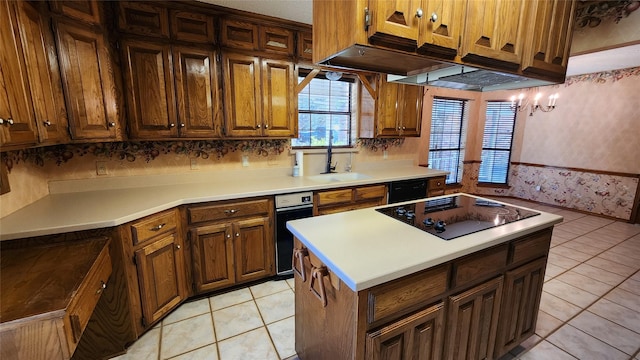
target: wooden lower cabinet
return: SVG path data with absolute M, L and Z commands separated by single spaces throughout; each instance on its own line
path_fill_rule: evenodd
M 314 193 L 314 203 L 313 216 L 323 215 L 377 206 L 386 204 L 387 200 L 387 186 L 383 184 L 371 185 L 328 190 L 322 191 L 318 191 Z
M 273 201 L 270 197 L 241 202 L 233 201 L 221 202 L 189 207 L 187 211 L 188 220 L 191 225 L 189 230 L 193 262 L 193 274 L 196 293 L 202 293 L 241 283 L 268 277 L 275 274 L 275 256 L 273 230 Z
M 499 316 L 503 280 L 501 276 L 454 296 L 449 296 L 448 305 L 447 332 L 444 359 L 492 359 Z
M 501 307 L 501 319 L 498 330 L 496 349 L 496 357 L 500 357 L 529 337 L 534 334 L 536 325 L 537 316 L 544 280 L 544 276 L 546 265 L 546 258 L 541 258 L 506 273 L 505 278 L 503 301 Z
M 367 333 L 366 348 L 366 359 L 379 360 L 394 360 L 409 359 L 430 360 L 441 359 L 444 324 L 444 304 L 440 302 L 437 304 L 375 331 Z

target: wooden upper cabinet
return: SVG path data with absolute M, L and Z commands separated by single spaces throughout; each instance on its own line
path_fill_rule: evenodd
M 230 136 L 260 136 L 262 133 L 262 106 L 260 84 L 260 61 L 257 57 L 245 55 L 228 53 L 223 53 L 224 79 L 224 84 L 225 94 L 224 98 L 225 106 L 225 135 Z
M 175 71 L 175 77 L 178 112 L 179 133 L 180 137 L 199 138 L 206 138 L 219 137 L 221 133 L 222 118 L 221 91 L 219 82 L 217 58 L 215 52 L 187 47 L 173 47 L 173 60 Z
M 259 49 L 269 52 L 283 54 L 290 56 L 293 56 L 295 50 L 294 45 L 294 32 L 285 28 L 260 26 Z
M 52 9 L 62 14 L 67 17 L 93 24 L 101 24 L 101 18 L 99 2 L 95 0 L 84 0 L 62 1 L 50 1 L 49 3 Z
M 122 32 L 162 38 L 169 38 L 169 28 L 168 9 L 163 6 L 150 3 L 144 3 L 133 1 L 123 1 L 118 3 L 118 29 Z
M 56 22 L 56 32 L 60 65 L 71 132 L 73 139 L 114 139 L 118 136 L 116 131 L 118 111 L 114 84 L 113 73 L 103 34 L 95 32 L 86 28 L 60 21 Z
M 130 137 L 138 139 L 146 139 L 178 136 L 178 127 L 176 115 L 174 92 L 173 71 L 170 60 L 170 46 L 151 42 L 132 40 L 127 40 L 123 42 L 124 60 L 123 65 L 125 76 L 125 89 L 130 129 Z
M 465 19 L 466 1 L 434 0 L 423 0 L 423 17 L 420 23 L 420 34 L 418 40 L 418 53 L 426 55 L 448 59 L 454 59 L 458 52 L 459 42 L 461 37 Z
M 176 40 L 181 41 L 204 43 L 209 43 L 213 44 L 215 40 L 214 20 L 212 16 L 205 14 L 186 11 L 173 10 L 170 14 L 170 25 L 172 38 Z
M 31 4 L 24 2 L 16 2 L 15 5 L 23 48 L 26 65 L 36 124 L 40 142 L 50 144 L 56 143 L 68 140 L 68 126 L 61 81 L 53 37 L 48 24 Z
M 221 42 L 223 46 L 239 49 L 250 50 L 258 50 L 259 46 L 258 41 L 259 34 L 258 25 L 253 23 L 239 20 L 229 19 L 223 19 L 221 27 Z
M 376 135 L 381 136 L 395 136 L 399 135 L 400 129 L 397 121 L 399 113 L 399 108 L 398 103 L 403 100 L 399 97 L 401 92 L 400 88 L 405 85 L 394 83 L 388 83 L 382 79 L 378 92 L 378 96 L 376 104 L 377 110 L 377 128 Z
M 313 51 L 312 46 L 313 42 L 312 41 L 312 32 L 303 31 L 298 33 L 297 50 L 298 58 L 310 61 L 312 60 L 312 55 Z
M 422 10 L 422 0 L 394 0 L 392 1 L 369 1 L 369 7 L 371 24 L 368 28 L 368 34 L 369 40 L 372 44 L 377 45 L 389 46 L 407 51 L 415 51 L 419 34 L 420 24 L 422 20 L 418 15 Z
M 378 82 L 377 96 L 375 105 L 376 109 L 374 120 L 368 115 L 367 118 L 361 118 L 361 125 L 366 129 L 370 129 L 369 121 L 375 121 L 374 131 L 366 133 L 361 132 L 361 136 L 372 136 L 377 137 L 420 136 L 420 128 L 422 117 L 422 106 L 424 94 L 424 87 L 419 86 L 385 82 L 384 78 L 380 78 Z
M 460 55 L 463 61 L 480 64 L 493 67 L 517 70 L 522 60 L 522 56 L 525 32 L 525 20 L 528 15 L 528 2 L 524 0 L 512 0 L 508 1 L 496 0 L 467 0 L 466 21 L 462 41 Z
M 13 16 L 10 2 L 2 1 L 0 5 L 0 16 L 3 20 L 0 24 L 0 70 L 2 76 L 0 94 L 0 125 L 2 133 L 1 140 L 2 150 L 15 145 L 32 145 L 36 143 L 37 139 L 36 131 L 31 104 L 32 100 L 27 79 L 27 71 L 23 55 L 15 16 Z
M 527 24 L 526 31 L 527 40 L 522 63 L 522 69 L 524 73 L 538 74 L 558 79 L 554 81 L 563 81 L 566 73 L 574 22 L 575 2 L 558 0 L 534 1 L 530 3 L 530 17 Z
M 297 135 L 297 96 L 295 89 L 297 82 L 296 72 L 294 68 L 294 64 L 288 61 L 262 59 L 261 64 L 263 110 L 262 109 L 263 119 L 264 134 L 268 136 L 277 137 L 293 137 Z

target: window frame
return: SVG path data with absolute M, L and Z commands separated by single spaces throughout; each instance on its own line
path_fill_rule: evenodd
M 349 112 L 322 111 L 302 110 L 298 107 L 297 113 L 298 129 L 301 129 L 300 122 L 300 114 L 320 114 L 329 115 L 333 114 L 338 115 L 349 115 L 348 136 L 349 141 L 347 145 L 339 145 L 331 144 L 332 148 L 336 149 L 353 149 L 356 145 L 357 126 L 358 120 L 357 115 L 358 109 L 358 91 L 359 81 L 356 75 L 342 72 L 342 76 L 338 81 L 346 82 L 350 84 L 349 95 Z M 291 148 L 294 150 L 325 150 L 329 146 L 328 142 L 320 146 L 297 146 L 293 145 L 293 140 L 297 139 L 292 137 Z M 314 78 L 295 96 L 299 96 L 315 79 L 321 79 L 330 81 L 326 76 L 327 71 L 321 71 L 314 76 Z M 298 72 L 298 83 L 314 70 L 301 67 Z M 300 130 L 298 130 L 298 138 L 300 134 Z
M 483 130 L 481 151 L 480 156 L 481 160 L 478 172 L 478 184 L 486 186 L 508 186 L 510 170 L 511 158 L 513 151 L 513 145 L 517 116 L 517 110 L 511 106 L 511 102 L 507 100 L 488 100 L 485 113 L 485 122 Z M 509 108 L 513 113 L 511 128 L 509 145 L 508 149 L 496 147 L 485 147 L 484 140 L 487 133 L 487 126 L 488 112 L 491 110 L 490 105 L 492 103 L 501 103 L 500 107 L 505 106 Z M 484 162 L 482 158 L 485 151 L 502 152 L 507 152 L 508 154 L 505 173 L 504 182 L 492 181 L 481 181 L 480 178 L 482 171 L 482 166 Z M 498 127 L 494 134 L 500 134 Z M 500 108 L 495 110 L 501 110 Z
M 434 166 L 431 162 L 431 154 L 433 153 L 449 151 L 458 151 L 458 159 L 455 173 L 455 177 L 453 177 L 451 172 L 446 178 L 446 185 L 449 186 L 461 184 L 464 170 L 464 162 L 466 139 L 466 134 L 470 109 L 469 108 L 469 99 L 458 98 L 438 96 L 434 96 L 432 101 L 431 122 L 429 140 L 428 158 L 429 166 Z M 459 102 L 461 106 L 461 110 L 459 118 L 458 147 L 456 148 L 433 148 L 433 142 L 431 141 L 434 123 L 433 121 L 434 117 L 433 115 L 436 108 L 436 102 L 440 100 L 445 101 L 454 101 Z M 449 180 L 451 176 L 452 180 L 450 182 Z

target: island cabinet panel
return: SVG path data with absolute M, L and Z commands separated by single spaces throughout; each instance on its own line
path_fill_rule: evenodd
M 192 251 L 195 290 L 198 294 L 250 281 L 268 277 L 275 274 L 275 252 L 273 214 L 274 208 L 272 196 L 241 201 L 223 201 L 187 207 L 186 216 L 189 223 L 190 244 Z
M 447 328 L 445 338 L 445 354 L 444 359 L 492 359 L 495 344 L 503 285 L 503 277 L 500 276 L 464 292 L 458 295 L 450 296 L 448 300 L 448 307 Z
M 508 248 L 508 244 L 503 244 L 463 258 L 459 260 L 454 261 L 452 283 L 453 287 L 458 287 L 473 284 L 498 274 L 498 273 L 503 272 L 507 262 Z
M 544 276 L 546 265 L 546 258 L 541 258 L 513 270 L 507 271 L 505 278 L 505 282 L 500 321 L 498 331 L 496 347 L 496 357 L 500 357 L 535 333 L 535 330 L 538 310 L 544 282 Z
M 444 304 L 440 302 L 435 305 L 407 317 L 373 332 L 367 333 L 366 350 L 366 359 L 377 360 L 398 360 L 409 359 L 432 360 L 441 359 L 444 327 Z

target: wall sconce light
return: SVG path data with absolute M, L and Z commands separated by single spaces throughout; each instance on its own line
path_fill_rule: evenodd
M 522 111 L 528 108 L 530 112 L 528 116 L 533 116 L 533 114 L 536 110 L 540 110 L 544 112 L 549 112 L 555 109 L 557 100 L 559 96 L 558 93 L 553 94 L 548 96 L 548 102 L 547 106 L 540 104 L 540 99 L 543 94 L 538 92 L 534 97 L 533 104 L 529 99 L 525 99 L 524 93 L 519 94 L 516 104 L 516 96 L 511 96 L 511 109 L 514 109 L 518 111 Z

